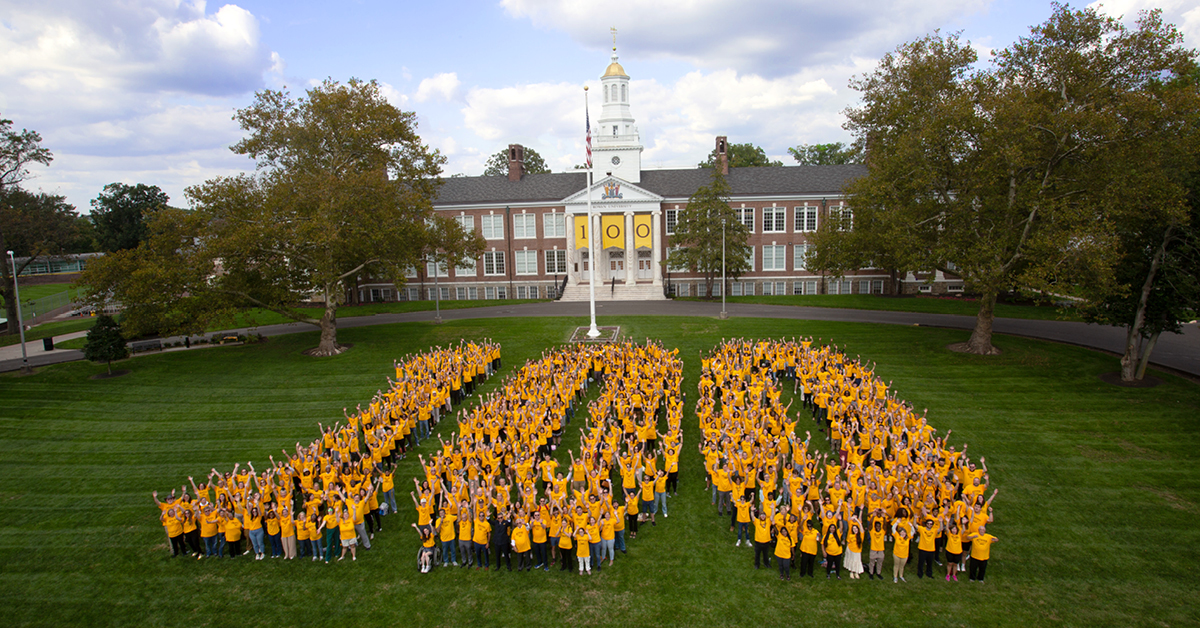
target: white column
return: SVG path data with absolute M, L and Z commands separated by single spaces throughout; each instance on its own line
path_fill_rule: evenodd
M 566 242 L 568 261 L 567 271 L 568 277 L 568 286 L 576 286 L 579 282 L 575 268 L 575 264 L 580 262 L 579 257 L 579 252 L 576 248 L 575 229 L 575 214 L 567 212 L 564 217 L 567 234 Z M 580 263 L 580 272 L 582 272 L 582 264 Z
M 627 210 L 624 215 L 625 219 L 625 232 L 626 236 L 625 251 L 625 285 L 633 285 L 636 283 L 636 273 L 637 255 L 634 243 L 635 236 L 633 229 L 633 210 Z
M 651 213 L 652 219 L 652 263 L 653 285 L 658 286 L 662 285 L 660 262 L 660 255 L 663 243 L 660 241 L 661 233 L 660 223 L 661 217 L 661 209 L 656 209 Z

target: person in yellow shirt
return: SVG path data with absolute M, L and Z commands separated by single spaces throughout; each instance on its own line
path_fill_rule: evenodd
M 458 519 L 454 514 L 448 514 L 445 508 L 439 509 L 439 516 L 434 525 L 438 533 L 442 548 L 442 563 L 443 567 L 454 566 L 458 566 L 457 559 L 455 555 L 456 526 L 455 525 Z
M 813 527 L 808 519 L 804 519 L 801 523 L 801 531 L 802 539 L 800 543 L 800 577 L 806 576 L 814 577 L 814 572 L 817 552 L 819 545 L 819 529 Z
M 418 553 L 418 565 L 420 573 L 428 573 L 432 568 L 435 551 L 434 548 L 437 542 L 437 539 L 432 528 L 419 526 L 413 522 L 411 525 L 418 534 L 421 541 L 421 547 Z
M 472 539 L 474 548 L 476 569 L 488 569 L 490 566 L 489 545 L 491 537 L 491 526 L 485 517 L 483 513 L 479 513 L 474 523 Z
M 911 524 L 896 521 L 892 526 L 894 538 L 893 555 L 894 560 L 893 575 L 893 583 L 906 582 L 904 575 L 904 570 L 910 554 L 910 545 L 912 533 L 912 528 Z
M 527 522 L 522 518 L 517 518 L 514 522 L 510 531 L 510 535 L 513 552 L 517 555 L 517 571 L 529 571 L 532 566 L 531 550 L 532 548 L 530 528 Z
M 827 579 L 832 575 L 839 579 L 845 545 L 845 522 L 837 521 L 826 528 L 822 540 L 822 544 L 825 551 Z
M 936 554 L 936 542 L 942 531 L 942 523 L 928 516 L 918 527 L 917 531 L 918 537 L 918 578 L 933 577 L 933 566 Z
M 737 539 L 735 546 L 740 546 L 744 538 L 748 547 L 751 542 L 749 529 L 751 521 L 750 511 L 753 506 L 753 502 L 745 498 L 743 494 L 738 494 L 734 500 L 734 507 L 736 511 Z
M 241 518 L 227 510 L 222 512 L 222 515 L 225 520 L 225 541 L 230 551 L 231 558 L 243 555 L 241 547 L 242 531 L 243 527 Z
M 790 581 L 790 570 L 793 548 L 793 543 L 786 526 L 781 526 L 776 529 L 777 537 L 774 554 L 779 567 L 780 579 Z
M 878 578 L 882 579 L 882 565 L 884 561 L 886 547 L 887 529 L 884 525 L 884 520 L 882 516 L 878 516 L 871 519 L 871 526 L 869 530 L 870 543 L 869 550 L 869 555 L 868 574 L 871 579 Z
M 967 535 L 966 540 L 971 541 L 971 559 L 969 565 L 969 580 L 983 584 L 986 573 L 987 564 L 990 557 L 990 546 L 998 541 L 997 537 L 986 533 L 986 525 L 979 527 L 978 532 Z
M 862 556 L 863 543 L 864 537 L 861 525 L 856 517 L 851 520 L 845 539 L 846 551 L 844 558 L 844 565 L 849 573 L 851 579 L 859 579 L 863 571 Z
M 337 529 L 342 549 L 341 554 L 337 560 L 343 560 L 348 549 L 351 553 L 352 559 L 356 561 L 356 551 L 358 534 L 355 525 L 358 507 L 356 503 L 348 503 L 348 507 L 344 507 L 337 518 Z
M 946 542 L 945 546 L 946 554 L 946 581 L 950 581 L 952 577 L 957 583 L 957 571 L 962 558 L 963 547 L 962 542 L 962 530 L 951 515 L 945 524 L 946 528 Z
M 753 522 L 754 526 L 755 566 L 756 570 L 760 568 L 760 556 L 765 566 L 770 567 L 770 558 L 769 547 L 772 539 L 771 532 L 771 522 L 765 510 L 758 509 Z

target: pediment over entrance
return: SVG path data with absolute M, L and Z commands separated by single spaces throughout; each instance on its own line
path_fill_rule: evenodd
M 631 183 L 612 176 L 607 176 L 595 182 L 589 189 L 583 190 L 569 196 L 562 201 L 570 213 L 585 212 L 589 193 L 590 193 L 594 211 L 599 212 L 622 210 L 652 211 L 658 209 L 663 201 L 663 197 Z

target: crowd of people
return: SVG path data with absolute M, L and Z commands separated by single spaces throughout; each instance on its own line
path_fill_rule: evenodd
M 415 355 L 394 363 L 395 381 L 388 377 L 388 390 L 378 392 L 367 406 L 344 411 L 345 420 L 326 427 L 318 422 L 319 437 L 303 447 L 299 442 L 278 461 L 271 455 L 269 468 L 257 473 L 252 462 L 221 472 L 214 468 L 198 485 L 193 478 L 163 499 L 153 492 L 173 556 L 236 557 L 254 553 L 255 559 L 274 558 L 292 559 L 311 556 L 312 560 L 357 559 L 358 549 L 370 549 L 375 533 L 382 531 L 382 516 L 397 511 L 394 480 L 397 461 L 431 434 L 432 428 L 502 364 L 499 344 L 462 342 L 453 346 Z
M 719 516 L 730 516 L 730 532 L 736 532 L 736 546 L 755 547 L 754 568 L 769 567 L 774 555 L 781 579 L 791 580 L 790 566 L 798 562 L 800 575 L 812 577 L 819 557 L 828 578 L 840 578 L 843 567 L 852 578 L 884 579 L 886 552 L 891 547 L 893 583 L 905 582 L 905 567 L 916 544 L 918 577 L 934 577 L 934 564 L 945 565 L 945 581 L 958 580 L 958 572 L 967 571 L 969 580 L 983 583 L 994 537 L 986 531 L 993 518 L 991 503 L 999 489 L 986 496 L 989 480 L 985 458 L 976 463 L 947 442 L 951 430 L 940 436 L 919 413 L 898 398 L 870 368 L 833 347 L 815 344 L 810 340 L 751 341 L 738 339 L 724 342 L 702 357 L 697 412 L 702 438 L 698 446 L 705 460 L 707 484 Z M 820 453 L 809 429 L 798 435 L 799 412 L 788 414 L 792 403 L 782 404 L 782 388 L 788 381 L 814 422 L 831 453 Z
M 677 492 L 683 406 L 682 363 L 675 352 L 647 339 L 646 344 L 624 343 L 566 346 L 527 363 L 475 407 L 458 413 L 458 431 L 428 459 L 420 458 L 425 473 L 412 496 L 419 520 L 413 525 L 420 537 L 419 566 L 425 573 L 435 566 L 501 570 L 526 570 L 577 567 L 579 575 L 599 571 L 606 559 L 611 567 L 618 552 L 627 553 L 627 541 L 636 538 L 641 523 L 657 524 L 657 513 L 668 516 L 667 496 Z M 570 449 L 562 457 L 561 440 L 592 384 L 603 386 L 581 415 L 579 450 Z

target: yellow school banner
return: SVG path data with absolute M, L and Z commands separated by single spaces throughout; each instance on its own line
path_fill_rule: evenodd
M 634 244 L 635 248 L 653 248 L 651 234 L 652 236 L 652 217 L 648 214 L 638 214 L 634 216 Z
M 601 217 L 602 239 L 603 241 L 602 248 L 607 249 L 613 247 L 625 249 L 624 215 L 604 215 Z
M 575 215 L 574 220 L 574 233 L 576 246 L 576 250 L 589 248 L 588 233 L 588 215 Z

